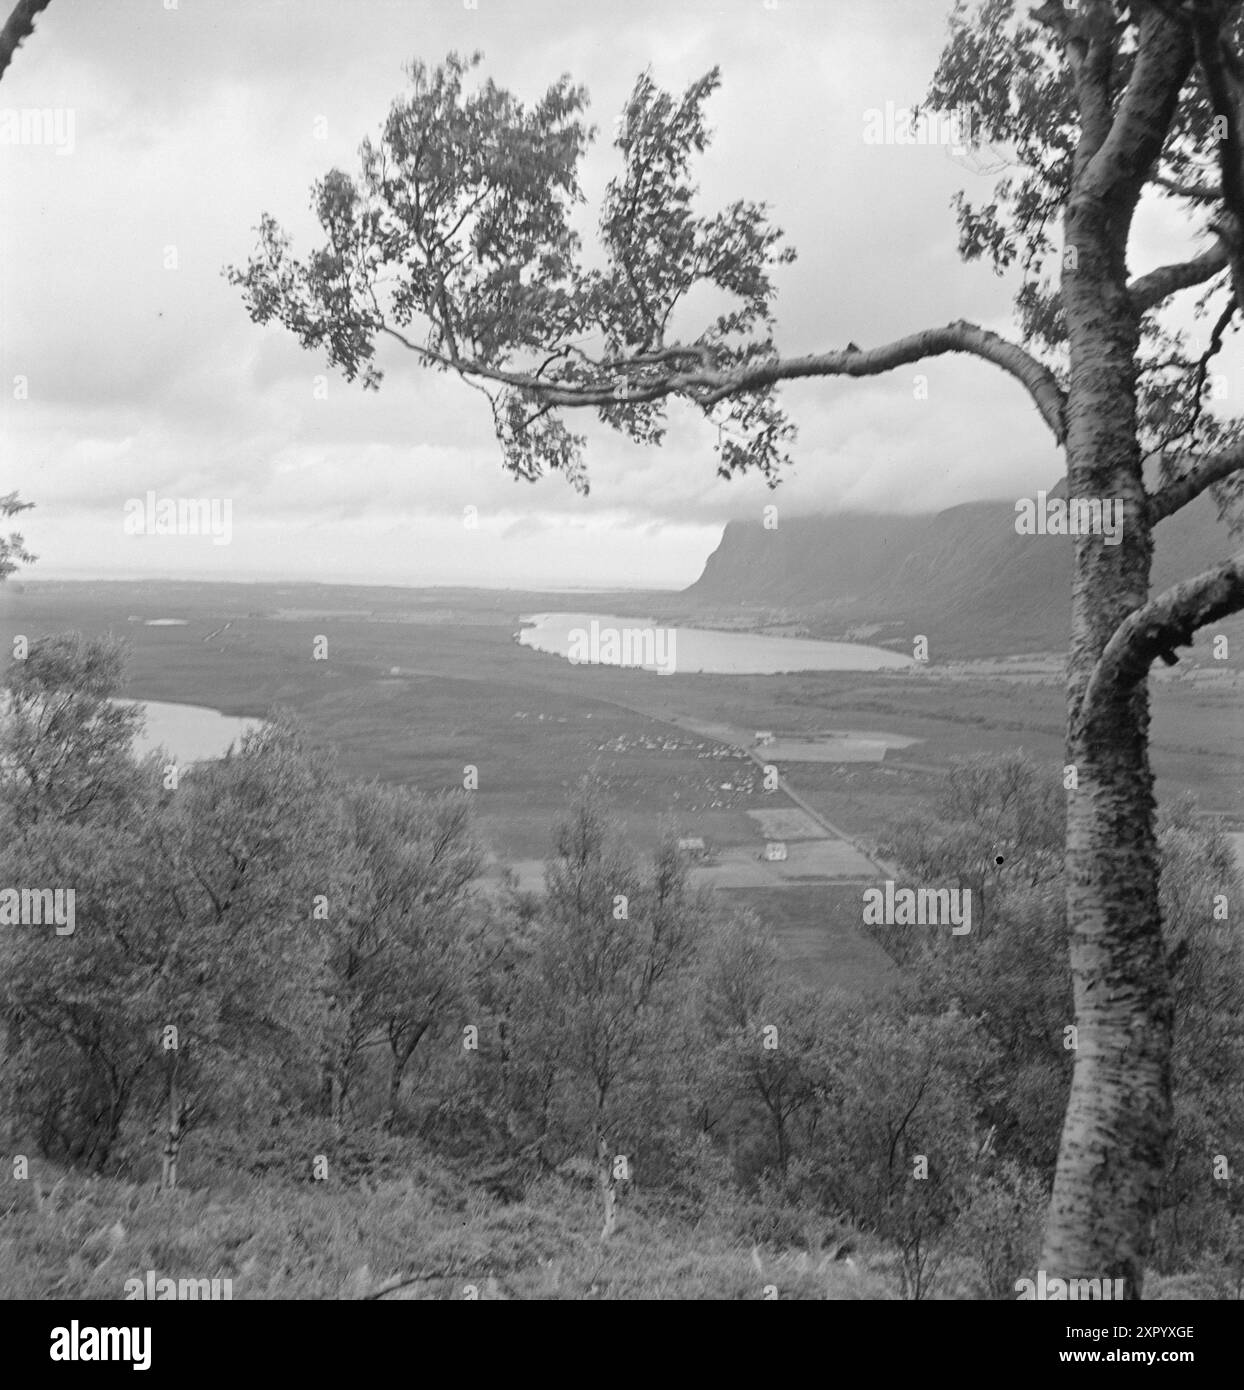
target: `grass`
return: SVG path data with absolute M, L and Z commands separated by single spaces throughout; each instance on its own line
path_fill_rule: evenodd
M 233 1300 L 766 1300 L 892 1300 L 900 1298 L 899 1256 L 869 1236 L 859 1236 L 850 1260 L 835 1260 L 829 1231 L 817 1235 L 801 1214 L 773 1211 L 734 1193 L 679 1209 L 653 1194 L 629 1193 L 612 1239 L 600 1242 L 600 1214 L 590 1183 L 549 1176 L 532 1185 L 522 1201 L 504 1201 L 472 1186 L 432 1161 L 415 1157 L 404 1162 L 401 1176 L 350 1186 L 221 1175 L 208 1187 L 165 1193 L 121 1180 L 88 1178 L 43 1166 L 24 1182 L 7 1181 L 0 1202 L 0 1300 L 126 1299 L 126 1280 L 181 1280 L 228 1279 Z M 1196 1273 L 1146 1279 L 1147 1300 L 1239 1297 L 1222 1279 Z M 982 1285 L 972 1260 L 953 1255 L 945 1261 L 930 1297 L 936 1300 L 979 1299 Z M 803 1227 L 803 1236 L 758 1241 L 757 1232 L 783 1226 Z
M 404 1177 L 356 1187 L 234 1179 L 205 1189 L 164 1194 L 125 1182 L 61 1175 L 36 1203 L 37 1178 L 12 1184 L 0 1212 L 0 1299 L 123 1299 L 127 1278 L 230 1279 L 233 1299 L 364 1299 L 401 1280 L 411 1280 L 381 1296 L 412 1299 L 480 1298 L 496 1299 L 761 1299 L 772 1284 L 783 1298 L 881 1298 L 893 1296 L 891 1277 L 859 1263 L 852 1269 L 817 1252 L 761 1250 L 726 1222 L 672 1217 L 659 1201 L 642 1197 L 624 1204 L 618 1228 L 606 1246 L 599 1241 L 600 1216 L 590 1185 L 556 1178 L 541 1180 L 522 1202 L 504 1202 L 457 1180 L 431 1163 L 415 1162 Z

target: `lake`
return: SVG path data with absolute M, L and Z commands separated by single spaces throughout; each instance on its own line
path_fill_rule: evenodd
M 517 634 L 518 644 L 583 664 L 630 666 L 669 673 L 776 674 L 816 670 L 850 671 L 911 670 L 919 665 L 909 657 L 875 646 L 683 627 L 661 627 L 646 619 L 584 612 L 549 612 L 521 616 L 522 630 Z
M 135 752 L 141 757 L 156 747 L 164 747 L 182 765 L 222 757 L 230 744 L 239 742 L 244 733 L 263 724 L 258 719 L 227 716 L 212 708 L 155 701 L 118 700 L 116 705 L 143 705 L 146 717 L 146 728 L 135 741 Z

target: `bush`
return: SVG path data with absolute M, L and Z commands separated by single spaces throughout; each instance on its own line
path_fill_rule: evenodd
M 976 1296 L 991 1299 L 1014 1299 L 1016 1281 L 1037 1266 L 1048 1194 L 1039 1177 L 1012 1161 L 1003 1160 L 975 1186 L 969 1203 L 956 1224 L 956 1246 L 974 1262 L 980 1280 Z

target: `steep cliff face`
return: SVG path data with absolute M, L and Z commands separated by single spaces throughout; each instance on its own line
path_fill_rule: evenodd
M 1060 650 L 1067 642 L 1070 605 L 1071 539 L 1063 535 L 1017 535 L 1014 502 L 968 503 L 934 515 L 904 516 L 859 513 L 784 519 L 777 530 L 765 531 L 758 522 L 730 522 L 699 579 L 684 594 L 704 607 L 749 604 L 792 610 L 812 620 L 818 631 L 839 625 L 867 622 L 892 622 L 894 637 L 931 629 L 961 652 Z M 1155 590 L 1199 573 L 1238 548 L 1209 498 L 1203 498 L 1159 526 L 1154 572 Z M 1062 495 L 1062 487 L 1050 491 L 1051 499 Z

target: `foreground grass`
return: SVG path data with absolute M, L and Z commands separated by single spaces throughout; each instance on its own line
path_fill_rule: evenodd
M 602 1247 L 598 1209 L 589 1187 L 555 1179 L 541 1182 L 520 1202 L 502 1202 L 429 1166 L 400 1179 L 350 1188 L 256 1180 L 162 1194 L 145 1185 L 65 1175 L 53 1182 L 8 1182 L 0 1206 L 0 1299 L 125 1298 L 125 1281 L 155 1271 L 157 1278 L 231 1279 L 233 1299 L 365 1299 L 402 1276 L 414 1280 L 382 1296 L 397 1299 L 487 1298 L 500 1299 L 759 1299 L 774 1284 L 782 1298 L 841 1299 L 894 1297 L 889 1279 L 879 1273 L 807 1252 L 755 1253 L 748 1241 L 704 1222 L 683 1222 L 637 1202 L 625 1209 L 613 1238 Z
M 626 1206 L 611 1241 L 601 1245 L 599 1212 L 590 1186 L 556 1178 L 540 1181 L 522 1201 L 502 1201 L 429 1163 L 416 1163 L 403 1178 L 349 1187 L 265 1179 L 226 1179 L 208 1188 L 159 1194 L 152 1186 L 66 1174 L 5 1182 L 0 1194 L 0 1300 L 124 1299 L 127 1278 L 230 1279 L 232 1299 L 370 1299 L 747 1300 L 889 1300 L 901 1297 L 897 1256 L 863 1238 L 849 1260 L 835 1260 L 814 1236 L 795 1249 L 754 1241 L 756 1212 L 745 1204 L 692 1219 L 639 1197 Z M 974 1299 L 983 1296 L 969 1262 L 948 1260 L 932 1294 L 935 1299 Z M 1195 1276 L 1150 1277 L 1145 1294 L 1156 1300 L 1225 1296 Z

